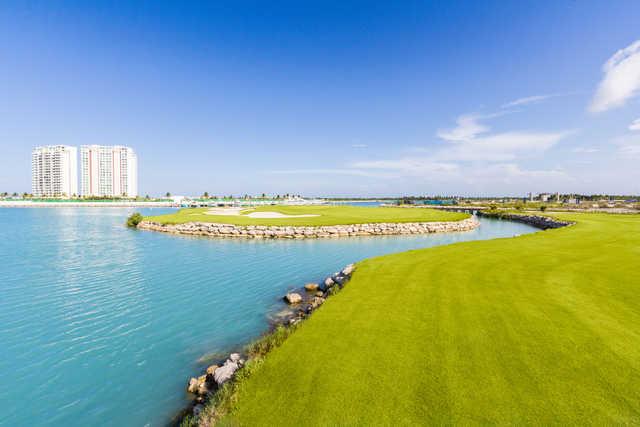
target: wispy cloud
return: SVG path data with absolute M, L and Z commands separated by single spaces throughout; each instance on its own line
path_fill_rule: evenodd
M 639 118 L 635 120 L 629 125 L 628 129 L 632 131 L 640 131 L 640 118 Z
M 354 148 L 367 148 L 368 146 L 367 144 L 357 143 L 356 144 L 352 144 L 351 147 Z
M 519 156 L 535 153 L 547 150 L 575 131 L 538 132 L 524 131 L 515 131 L 490 134 L 490 127 L 480 121 L 484 119 L 494 118 L 508 113 L 500 112 L 484 115 L 473 113 L 460 116 L 456 119 L 457 127 L 449 130 L 441 130 L 436 134 L 446 142 L 456 143 L 446 145 L 431 151 L 433 159 L 440 161 L 501 161 L 512 160 Z
M 389 174 L 379 173 L 348 167 L 350 168 L 321 169 L 301 169 L 279 170 L 264 171 L 269 174 L 280 175 L 345 175 L 352 176 L 375 177 L 391 178 L 395 176 Z
M 387 160 L 361 161 L 354 162 L 348 166 L 358 169 L 369 169 L 378 170 L 395 171 L 405 175 L 416 175 L 421 176 L 435 174 L 443 175 L 458 172 L 460 168 L 459 164 L 452 163 L 436 162 L 428 158 L 414 157 L 401 158 L 403 159 Z
M 622 136 L 613 139 L 611 142 L 613 145 L 617 146 L 617 154 L 627 159 L 630 158 L 640 158 L 640 137 L 636 134 L 630 134 Z
M 556 132 L 507 132 L 494 134 L 472 139 L 453 146 L 447 146 L 434 154 L 435 159 L 454 161 L 491 161 L 495 162 L 515 159 L 521 157 L 542 153 L 576 131 L 558 131 Z
M 557 93 L 553 94 L 548 94 L 536 95 L 525 97 L 519 98 L 515 100 L 505 103 L 500 107 L 504 109 L 522 106 L 525 105 L 538 103 L 547 100 L 547 99 L 570 95 L 567 93 Z
M 596 148 L 588 147 L 577 147 L 573 149 L 572 152 L 582 154 L 589 154 L 599 152 L 600 150 Z
M 640 89 L 640 40 L 638 40 L 627 47 L 616 52 L 603 66 L 604 78 L 600 83 L 591 104 L 589 108 L 590 111 L 596 113 L 619 107 L 625 104 L 627 100 L 636 95 Z
M 477 114 L 467 114 L 458 117 L 457 121 L 457 125 L 455 128 L 446 130 L 440 130 L 437 132 L 437 136 L 442 139 L 451 142 L 457 142 L 468 141 L 474 138 L 478 135 L 486 132 L 491 129 L 478 121 L 488 117 Z

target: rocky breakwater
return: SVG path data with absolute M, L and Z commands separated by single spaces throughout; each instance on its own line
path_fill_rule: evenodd
M 227 224 L 196 222 L 192 222 L 181 224 L 165 224 L 149 221 L 142 221 L 137 225 L 139 229 L 179 234 L 218 237 L 236 237 L 262 239 L 277 238 L 294 239 L 381 235 L 402 235 L 468 231 L 476 228 L 479 224 L 475 216 L 459 221 L 396 223 L 366 223 L 362 224 L 307 227 L 299 226 L 242 226 Z
M 497 212 L 481 211 L 477 213 L 482 216 L 504 219 L 524 223 L 542 229 L 542 230 L 559 228 L 571 225 L 573 224 L 573 222 L 565 221 L 546 216 L 526 214 L 514 214 Z
M 335 294 L 347 284 L 356 268 L 355 264 L 350 264 L 341 270 L 327 277 L 320 283 L 307 283 L 303 287 L 291 291 L 284 295 L 283 299 L 287 305 L 286 309 L 282 311 L 273 325 L 275 331 L 278 328 L 291 331 L 301 322 L 309 316 L 325 302 L 327 298 Z M 252 356 L 249 345 L 246 360 L 241 353 L 231 353 L 227 359 L 222 363 L 209 366 L 203 375 L 191 378 L 188 382 L 187 391 L 195 396 L 190 409 L 183 414 L 197 418 L 201 414 L 208 402 L 226 383 L 234 381 L 238 373 L 248 364 L 253 362 L 254 358 L 263 357 L 264 354 Z M 268 340 L 271 333 L 264 336 L 262 340 Z

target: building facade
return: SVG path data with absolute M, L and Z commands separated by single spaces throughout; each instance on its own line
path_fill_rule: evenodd
M 32 153 L 32 194 L 37 197 L 69 197 L 78 195 L 77 156 L 77 148 L 75 147 L 60 145 L 48 146 L 36 147 Z
M 135 153 L 130 147 L 117 146 L 82 145 L 80 149 L 80 195 L 85 196 L 124 197 L 137 197 L 138 193 L 137 184 L 137 158 Z

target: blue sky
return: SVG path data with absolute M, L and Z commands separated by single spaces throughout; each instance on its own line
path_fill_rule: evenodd
M 0 191 L 30 191 L 30 151 L 36 145 L 126 144 L 134 148 L 138 155 L 141 193 L 212 194 L 300 193 L 307 195 L 361 195 L 442 194 L 487 195 L 550 191 L 593 193 L 640 193 L 640 39 L 640 1 L 465 2 L 247 2 L 54 2 L 4 1 L 0 11 Z

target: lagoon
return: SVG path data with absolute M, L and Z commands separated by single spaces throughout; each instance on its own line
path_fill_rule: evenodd
M 269 316 L 283 307 L 281 296 L 288 290 L 310 281 L 317 281 L 346 264 L 373 256 L 462 241 L 512 236 L 537 231 L 525 224 L 481 218 L 481 227 L 465 233 L 288 241 L 268 240 L 213 239 L 170 235 L 127 229 L 122 224 L 133 208 L 17 208 L 0 210 L 0 416 L 0 425 L 15 426 L 29 425 L 72 426 L 90 425 L 163 426 L 189 401 L 185 389 L 188 377 L 200 374 L 207 362 L 254 339 L 267 329 Z M 155 215 L 172 211 L 168 208 L 142 209 L 143 215 Z

